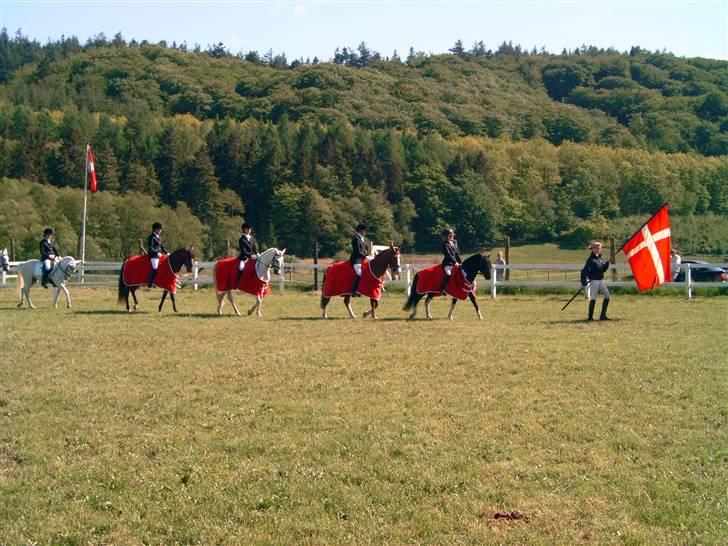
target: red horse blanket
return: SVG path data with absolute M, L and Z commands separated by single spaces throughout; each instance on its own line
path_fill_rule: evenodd
M 442 283 L 445 277 L 445 272 L 442 265 L 435 265 L 422 270 L 418 272 L 417 290 L 418 294 L 423 294 L 432 293 L 439 296 Z M 474 295 L 476 291 L 476 282 L 469 283 L 466 279 L 464 272 L 459 265 L 453 266 L 450 278 L 445 288 L 445 293 L 460 300 L 465 300 L 471 291 Z
M 126 286 L 143 286 L 147 284 L 147 280 L 151 271 L 151 261 L 147 255 L 138 255 L 130 258 L 125 261 L 123 267 L 123 281 Z M 157 271 L 153 284 L 175 295 L 177 288 L 178 275 L 173 272 L 169 263 L 169 259 L 167 255 L 161 255 Z
M 236 286 L 239 264 L 239 258 L 234 257 L 217 260 L 215 268 L 215 284 L 218 292 L 226 292 L 236 289 L 255 296 L 266 297 L 270 292 L 270 284 L 260 279 L 256 272 L 256 261 L 253 257 L 247 261 L 239 282 Z
M 330 298 L 337 296 L 345 296 L 351 294 L 351 290 L 354 280 L 356 274 L 351 263 L 348 260 L 331 264 L 326 270 L 326 277 L 323 288 L 323 297 Z M 362 295 L 378 301 L 381 297 L 383 282 L 372 273 L 368 258 L 362 264 L 362 277 L 357 288 L 357 292 Z

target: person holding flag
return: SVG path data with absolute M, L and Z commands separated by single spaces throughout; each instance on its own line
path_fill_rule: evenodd
M 601 292 L 604 296 L 599 320 L 609 320 L 606 314 L 610 299 L 610 293 L 604 281 L 604 274 L 609 268 L 609 261 L 603 260 L 601 253 L 602 247 L 602 243 L 598 241 L 594 241 L 591 245 L 591 253 L 581 271 L 581 283 L 582 287 L 588 287 L 589 306 L 588 313 L 588 321 L 593 321 L 594 310 L 598 294 Z

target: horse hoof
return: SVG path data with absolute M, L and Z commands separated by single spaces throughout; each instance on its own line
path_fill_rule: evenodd
M 252 309 L 251 309 L 247 311 L 247 315 L 249 316 L 252 315 L 253 311 Z

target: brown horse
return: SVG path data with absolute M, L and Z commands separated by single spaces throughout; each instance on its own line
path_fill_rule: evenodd
M 371 273 L 381 284 L 388 269 L 391 269 L 393 273 L 398 273 L 400 269 L 400 248 L 391 244 L 389 248 L 385 250 L 369 261 L 369 266 Z M 322 292 L 320 304 L 322 310 L 322 318 L 328 318 L 327 307 L 331 298 L 324 295 L 325 291 L 328 271 L 331 267 L 345 264 L 345 262 L 338 262 L 328 267 L 324 275 Z M 370 297 L 370 302 L 371 308 L 364 313 L 364 317 L 371 315 L 372 319 L 377 320 L 376 311 L 378 304 L 378 298 Z M 344 304 L 347 309 L 350 318 L 356 318 L 351 308 L 350 303 L 352 294 L 348 293 L 342 293 L 344 300 Z M 370 274 L 363 270 L 361 275 Z M 362 280 L 360 284 L 360 288 L 364 281 Z M 350 280 L 348 286 L 352 286 Z

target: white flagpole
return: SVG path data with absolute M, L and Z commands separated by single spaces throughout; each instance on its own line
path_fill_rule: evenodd
M 85 160 L 84 190 L 83 213 L 81 239 L 81 268 L 80 266 L 81 274 L 81 282 L 84 283 L 85 257 L 86 231 L 87 209 L 88 167 L 89 150 L 90 146 L 87 142 Z

